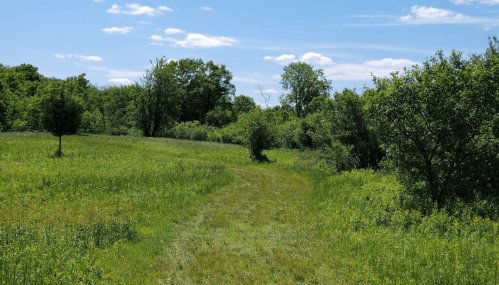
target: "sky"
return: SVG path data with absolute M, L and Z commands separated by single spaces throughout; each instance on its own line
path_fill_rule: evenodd
M 138 83 L 153 60 L 163 57 L 172 60 L 191 58 L 223 64 L 232 73 L 237 95 L 243 94 L 253 97 L 258 104 L 264 105 L 263 93 L 270 96 L 270 105 L 277 105 L 279 95 L 286 92 L 279 83 L 283 68 L 291 62 L 303 61 L 323 70 L 327 78 L 332 80 L 333 93 L 349 88 L 362 92 L 363 86 L 374 87 L 372 76 L 384 77 L 423 62 L 442 49 L 447 56 L 454 49 L 468 55 L 472 53 L 484 53 L 488 45 L 488 38 L 499 34 L 499 0 L 452 0 L 430 1 L 418 0 L 378 1 L 360 0 L 338 1 L 255 0 L 251 1 L 206 1 L 133 0 L 129 2 L 117 0 L 36 1 L 14 0 L 0 0 L 0 63 L 11 66 L 27 63 L 38 67 L 40 73 L 48 77 L 64 78 L 84 73 L 91 84 L 102 86 Z

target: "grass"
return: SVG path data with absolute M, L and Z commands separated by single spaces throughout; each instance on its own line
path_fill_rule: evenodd
M 325 238 L 331 239 L 334 245 L 328 248 L 328 254 L 336 260 L 351 283 L 384 284 L 499 284 L 499 244 L 497 237 L 499 230 L 499 223 L 471 215 L 464 207 L 463 212 L 450 215 L 442 211 L 436 211 L 431 215 L 423 216 L 417 211 L 400 208 L 399 200 L 401 187 L 393 176 L 361 170 L 333 176 L 316 173 L 314 190 L 311 195 L 320 211 L 325 214 L 323 234 Z
M 498 284 L 499 264 L 498 241 L 499 223 L 481 218 L 465 208 L 453 215 L 436 211 L 428 216 L 400 207 L 401 187 L 393 176 L 377 172 L 361 170 L 332 175 L 314 153 L 289 150 L 274 150 L 265 152 L 271 163 L 260 164 L 250 161 L 248 150 L 234 145 L 166 139 L 97 136 L 63 136 L 63 158 L 52 157 L 58 139 L 50 135 L 22 133 L 1 133 L 0 140 L 0 284 Z

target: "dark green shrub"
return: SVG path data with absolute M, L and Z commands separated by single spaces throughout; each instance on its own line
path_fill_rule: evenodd
M 190 139 L 192 140 L 201 141 L 207 141 L 208 139 L 208 128 L 205 126 L 200 126 L 192 130 Z
M 251 159 L 262 162 L 263 161 L 268 161 L 268 158 L 262 152 L 263 150 L 268 149 L 275 143 L 274 138 L 274 133 L 270 125 L 266 122 L 265 118 L 260 110 L 256 109 L 256 110 L 249 114 L 246 124 L 246 140 L 245 145 L 249 150 Z

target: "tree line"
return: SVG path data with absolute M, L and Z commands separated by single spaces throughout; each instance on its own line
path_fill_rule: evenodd
M 100 88 L 90 84 L 83 74 L 63 80 L 43 77 L 36 68 L 28 64 L 12 67 L 0 65 L 0 129 L 4 131 L 50 131 L 58 137 L 70 132 L 119 135 L 138 135 L 212 141 L 247 145 L 253 159 L 263 161 L 268 160 L 262 151 L 270 148 L 292 148 L 312 150 L 317 161 L 336 171 L 346 171 L 356 168 L 392 169 L 406 189 L 403 204 L 428 212 L 433 208 L 450 209 L 457 203 L 482 203 L 483 209 L 497 206 L 499 195 L 499 94 L 499 44 L 494 36 L 484 54 L 475 54 L 465 57 L 455 50 L 448 58 L 440 51 L 420 65 L 385 78 L 373 77 L 375 88 L 363 88 L 363 94 L 348 89 L 332 94 L 332 82 L 325 77 L 323 71 L 303 62 L 294 62 L 284 67 L 280 84 L 289 93 L 279 96 L 280 105 L 264 108 L 257 106 L 252 98 L 244 95 L 236 96 L 231 74 L 224 65 L 193 59 L 170 61 L 163 58 L 155 60 L 140 82 L 129 86 L 116 86 Z M 52 131 L 56 110 L 62 109 L 54 103 L 62 98 L 73 103 L 65 105 L 79 115 L 71 115 L 82 123 L 68 131 L 56 133 Z M 52 111 L 46 106 L 55 106 Z

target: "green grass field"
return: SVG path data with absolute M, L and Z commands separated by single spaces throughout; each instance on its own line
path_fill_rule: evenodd
M 363 170 L 331 175 L 311 153 L 286 150 L 266 151 L 271 163 L 260 164 L 250 161 L 247 149 L 238 146 L 214 143 L 161 139 L 100 136 L 63 136 L 63 158 L 51 157 L 57 146 L 57 138 L 46 134 L 2 133 L 0 137 L 0 284 L 495 284 L 499 283 L 498 223 L 463 212 L 452 216 L 439 212 L 426 216 L 399 207 L 400 186 L 392 175 Z

